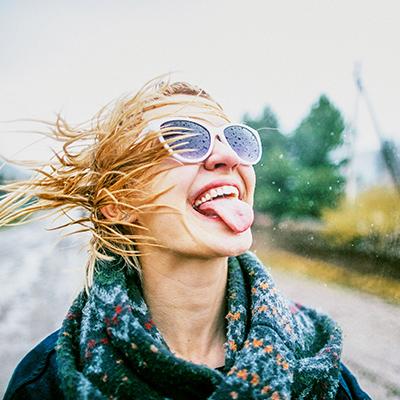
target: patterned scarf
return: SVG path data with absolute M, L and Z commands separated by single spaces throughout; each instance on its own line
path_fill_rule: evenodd
M 287 301 L 278 291 L 265 268 L 253 253 L 249 252 L 228 259 L 228 273 L 225 357 L 225 366 L 222 372 L 178 358 L 172 354 L 152 320 L 142 295 L 140 283 L 136 275 L 127 274 L 121 260 L 99 264 L 89 296 L 83 292 L 76 298 L 63 323 L 57 346 L 57 360 L 62 389 L 67 399 L 126 399 L 130 398 L 151 400 L 170 399 L 209 399 L 213 400 L 232 399 L 334 399 L 338 385 L 339 363 L 341 348 L 341 331 L 332 319 L 315 311 Z

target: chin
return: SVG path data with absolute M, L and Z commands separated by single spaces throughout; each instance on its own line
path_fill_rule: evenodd
M 185 244 L 181 243 L 181 249 L 185 249 L 182 253 L 187 253 L 196 254 L 202 258 L 226 257 L 239 255 L 249 250 L 252 245 L 253 239 L 251 227 L 240 233 L 235 233 L 217 218 L 208 218 L 196 212 L 196 214 L 189 213 L 189 218 L 184 218 L 182 228 L 185 233 L 181 237 L 187 237 L 188 241 L 185 240 Z M 169 247 L 176 247 L 176 241 L 171 243 Z M 177 235 L 168 235 L 169 240 Z M 180 229 L 175 229 L 176 232 Z
M 221 256 L 237 256 L 249 250 L 251 247 L 253 240 L 251 229 L 250 228 L 245 231 L 232 237 L 226 238 L 220 238 L 214 237 L 215 241 L 210 247 L 214 247 L 217 253 Z

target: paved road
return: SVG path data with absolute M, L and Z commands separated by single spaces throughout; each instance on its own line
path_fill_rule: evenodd
M 13 369 L 19 360 L 32 346 L 49 333 L 58 328 L 69 305 L 82 284 L 85 255 L 81 242 L 69 238 L 59 243 L 60 234 L 53 232 L 45 232 L 43 222 L 0 231 L 0 366 L 0 396 L 2 396 Z M 374 399 L 400 399 L 400 308 L 386 303 L 374 297 L 352 290 L 332 285 L 327 286 L 319 282 L 283 273 L 274 269 L 272 273 L 282 291 L 295 300 L 320 309 L 331 314 L 342 326 L 345 338 L 344 359 L 358 376 L 362 385 Z

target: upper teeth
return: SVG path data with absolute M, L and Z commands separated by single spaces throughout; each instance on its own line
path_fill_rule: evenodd
M 208 191 L 202 194 L 202 197 L 196 201 L 194 205 L 198 207 L 203 203 L 219 196 L 228 195 L 233 194 L 235 198 L 239 198 L 239 191 L 236 187 L 232 186 L 222 186 L 220 187 L 211 189 Z

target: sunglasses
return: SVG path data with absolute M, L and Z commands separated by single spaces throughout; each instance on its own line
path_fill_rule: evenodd
M 214 147 L 216 137 L 229 146 L 236 154 L 242 164 L 249 165 L 254 165 L 261 159 L 262 151 L 260 136 L 256 130 L 246 125 L 229 123 L 221 127 L 212 128 L 213 131 L 218 131 L 216 135 L 210 133 L 206 126 L 198 122 L 188 118 L 179 118 L 173 119 L 169 118 L 152 121 L 144 131 L 141 136 L 151 131 L 160 131 L 159 140 L 175 159 L 185 163 L 196 163 L 201 162 L 208 158 Z

